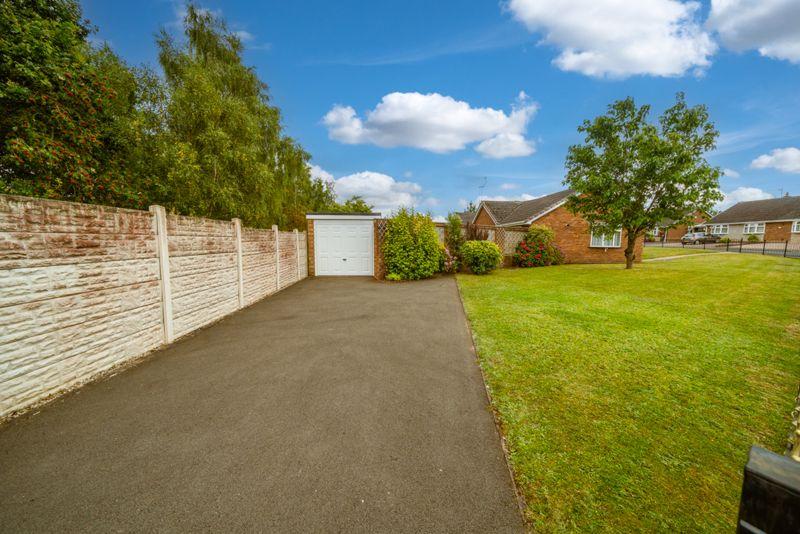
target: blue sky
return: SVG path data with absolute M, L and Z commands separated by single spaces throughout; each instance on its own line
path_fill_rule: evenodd
M 676 92 L 685 91 L 688 102 L 706 104 L 721 134 L 718 148 L 708 159 L 728 171 L 720 184 L 729 202 L 800 192 L 800 3 L 796 0 L 715 0 L 713 4 L 662 0 L 621 3 L 615 0 L 584 0 L 485 2 L 429 1 L 203 1 L 198 4 L 220 14 L 245 42 L 245 60 L 269 86 L 273 102 L 282 109 L 285 129 L 312 154 L 315 173 L 335 181 L 339 195 L 361 194 L 384 211 L 409 202 L 439 217 L 479 197 L 526 198 L 561 190 L 567 146 L 581 141 L 576 129 L 581 122 L 604 112 L 609 102 L 629 96 L 653 106 L 655 115 L 672 103 Z M 81 0 L 85 16 L 99 29 L 94 39 L 107 41 L 129 64 L 158 64 L 154 35 L 161 27 L 177 33 L 183 4 L 164 0 Z

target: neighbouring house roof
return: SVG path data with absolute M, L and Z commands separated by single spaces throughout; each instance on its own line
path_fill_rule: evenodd
M 704 215 L 699 212 L 694 212 L 694 221 L 689 221 L 690 225 L 702 225 L 708 219 L 708 215 Z M 679 222 L 677 220 L 670 218 L 663 218 L 657 225 L 657 227 L 664 228 L 674 226 Z
M 462 212 L 456 212 L 456 216 L 457 215 L 461 218 L 462 224 L 466 225 L 472 223 L 473 220 L 476 214 L 476 212 L 466 211 Z
M 529 200 L 523 201 L 495 201 L 489 200 L 480 202 L 487 210 L 498 225 L 521 224 L 531 222 L 550 210 L 562 204 L 569 196 L 573 194 L 572 190 L 559 191 L 559 192 Z
M 709 222 L 714 223 L 735 223 L 800 220 L 800 196 L 785 196 L 778 198 L 752 201 L 740 202 L 731 207 L 712 218 Z

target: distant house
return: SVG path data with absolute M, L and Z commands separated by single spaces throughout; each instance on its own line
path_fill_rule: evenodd
M 573 214 L 564 207 L 565 202 L 574 192 L 570 190 L 565 190 L 528 201 L 482 201 L 473 219 L 473 224 L 489 227 L 499 227 L 513 229 L 526 229 L 533 224 L 551 227 L 555 234 L 555 242 L 564 253 L 567 263 L 616 263 L 625 261 L 624 252 L 626 241 L 624 232 L 620 230 L 609 236 L 599 235 L 592 232 L 589 223 L 581 217 Z M 642 240 L 636 243 L 635 253 L 637 260 L 641 260 Z
M 466 226 L 472 222 L 477 212 L 467 211 L 457 212 L 455 213 L 461 218 L 462 222 L 462 226 Z
M 688 232 L 699 231 L 705 231 L 705 224 L 708 216 L 698 211 L 693 216 L 689 224 L 685 223 L 677 224 L 675 220 L 671 219 L 663 219 L 654 229 L 649 232 L 650 237 L 657 241 L 665 241 L 678 240 Z
M 800 243 L 800 196 L 787 196 L 778 198 L 743 202 L 738 203 L 712 218 L 707 225 L 707 231 L 727 237 L 733 240 L 746 239 L 750 235 L 756 235 L 760 240 L 769 241 L 788 241 L 792 243 Z

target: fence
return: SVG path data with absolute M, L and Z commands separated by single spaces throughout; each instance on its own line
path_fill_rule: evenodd
M 238 220 L 222 221 L 167 214 L 163 207 L 151 206 L 150 212 L 0 195 L 0 400 L 0 419 L 90 379 L 120 364 L 136 358 L 281 289 L 307 276 L 306 233 L 243 228 Z
M 685 244 L 679 240 L 672 241 L 646 242 L 645 247 L 676 248 L 701 249 L 722 252 L 746 253 L 777 256 L 793 258 L 800 258 L 800 241 L 796 242 L 787 241 L 765 241 L 751 242 L 744 240 L 731 241 L 714 243 Z
M 489 225 L 484 225 L 471 224 L 462 226 L 462 231 L 466 239 L 488 240 L 496 243 L 500 248 L 504 256 L 508 259 L 515 253 L 516 246 L 525 236 L 527 229 L 523 227 L 500 227 Z M 445 243 L 446 228 L 444 223 L 436 223 L 436 229 L 440 242 Z

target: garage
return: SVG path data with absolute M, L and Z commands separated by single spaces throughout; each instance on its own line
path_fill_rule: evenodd
M 374 276 L 374 220 L 380 218 L 380 214 L 346 214 L 312 213 L 307 215 L 309 234 L 309 260 L 313 259 L 313 265 L 308 265 L 315 276 Z

